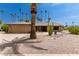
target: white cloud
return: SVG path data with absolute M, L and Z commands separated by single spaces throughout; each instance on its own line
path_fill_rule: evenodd
M 74 16 L 70 16 L 70 18 L 79 18 L 79 15 L 72 15 Z
M 53 3 L 52 6 L 55 6 L 63 4 L 64 3 Z
M 73 15 L 71 16 L 65 16 L 58 18 L 61 19 L 75 19 L 79 18 L 79 15 Z
M 74 15 L 70 16 L 62 17 L 65 18 L 72 19 L 79 18 L 79 15 Z

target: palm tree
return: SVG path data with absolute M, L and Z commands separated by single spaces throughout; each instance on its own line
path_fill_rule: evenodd
M 16 13 L 12 14 L 14 13 L 10 13 L 11 18 L 12 20 L 11 19 L 12 22 L 16 21 Z
M 41 21 L 43 21 L 43 19 L 42 15 L 43 11 L 41 9 Z
M 67 21 L 66 23 L 65 21 L 65 27 L 69 26 L 68 25 Z
M 20 18 L 20 17 L 21 16 L 17 16 L 18 22 Z
M 47 10 L 45 10 L 45 17 L 46 19 Z
M 36 18 L 38 19 L 36 20 L 41 22 L 42 20 L 42 18 L 40 17 L 42 17 L 40 13 L 39 12 Z M 39 10 L 39 9 L 38 8 L 38 10 Z M 38 11 L 37 10 L 37 12 L 38 12 Z
M 41 20 L 37 15 L 37 21 L 41 21 Z
M 73 21 L 72 21 L 72 25 L 73 27 L 75 22 Z
M 22 10 L 22 8 L 19 9 L 20 15 L 20 20 L 23 21 L 23 14 L 24 14 Z
M 49 23 L 51 19 L 49 15 L 49 11 L 48 13 L 48 23 Z
M 20 15 L 21 17 L 22 9 L 22 8 L 19 9 Z
M 17 19 L 17 14 L 15 12 L 14 14 L 14 20 L 17 21 L 17 20 L 16 17 Z
M 31 29 L 30 38 L 32 39 L 36 39 L 36 34 L 35 25 L 36 13 L 36 5 L 37 7 L 36 3 L 32 3 L 31 6 L 31 12 L 32 16 L 31 25 Z
M 23 21 L 24 21 L 24 19 L 25 13 L 23 11 L 21 12 Z
M 1 15 L 0 20 L 2 20 L 3 16 L 4 10 L 1 9 L 0 11 Z
M 24 14 L 25 19 L 24 17 L 25 22 L 26 21 L 28 20 L 27 17 L 27 16 L 28 15 L 26 11 Z
M 13 14 L 11 12 L 10 14 L 12 23 L 13 22 L 14 22 L 13 18 Z

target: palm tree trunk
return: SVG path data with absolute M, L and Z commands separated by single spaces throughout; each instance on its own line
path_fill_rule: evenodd
M 31 12 L 32 16 L 31 25 L 31 31 L 30 38 L 32 39 L 36 39 L 36 32 L 35 25 L 36 13 L 36 3 L 32 3 L 31 6 Z

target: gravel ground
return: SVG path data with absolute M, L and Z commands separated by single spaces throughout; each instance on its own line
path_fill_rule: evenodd
M 42 55 L 49 54 L 79 54 L 79 35 L 74 35 L 70 34 L 66 31 L 65 31 L 61 33 L 60 32 L 56 34 L 58 35 L 56 35 L 48 36 L 48 33 L 46 32 L 37 32 L 37 39 L 33 40 L 28 40 L 27 42 L 27 40 L 18 44 L 14 45 L 14 48 L 13 46 L 11 47 L 7 47 L 2 51 L 0 53 L 2 55 L 24 55 L 35 54 L 39 55 L 37 54 L 44 54 Z M 10 34 L 0 33 L 0 41 L 2 44 L 3 42 L 2 43 L 3 40 L 4 39 L 5 39 L 9 41 L 10 41 L 17 37 L 20 38 L 24 36 L 25 38 L 29 38 L 30 35 L 28 34 Z M 41 42 L 37 42 L 39 39 L 40 41 Z M 6 42 L 5 40 L 4 44 Z M 33 42 L 33 41 L 37 41 L 35 42 Z

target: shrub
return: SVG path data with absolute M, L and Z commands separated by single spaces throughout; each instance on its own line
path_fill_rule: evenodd
M 79 32 L 79 26 L 70 26 L 68 29 L 71 34 L 77 34 L 78 36 Z
M 49 36 L 51 36 L 53 31 L 53 26 L 52 25 L 48 25 L 47 29 Z
M 64 27 L 64 30 L 68 30 L 68 27 Z
M 2 24 L 2 20 L 0 20 L 0 24 Z
M 8 27 L 9 29 L 8 25 L 4 24 L 2 27 L 2 30 L 6 32 L 8 32 Z

